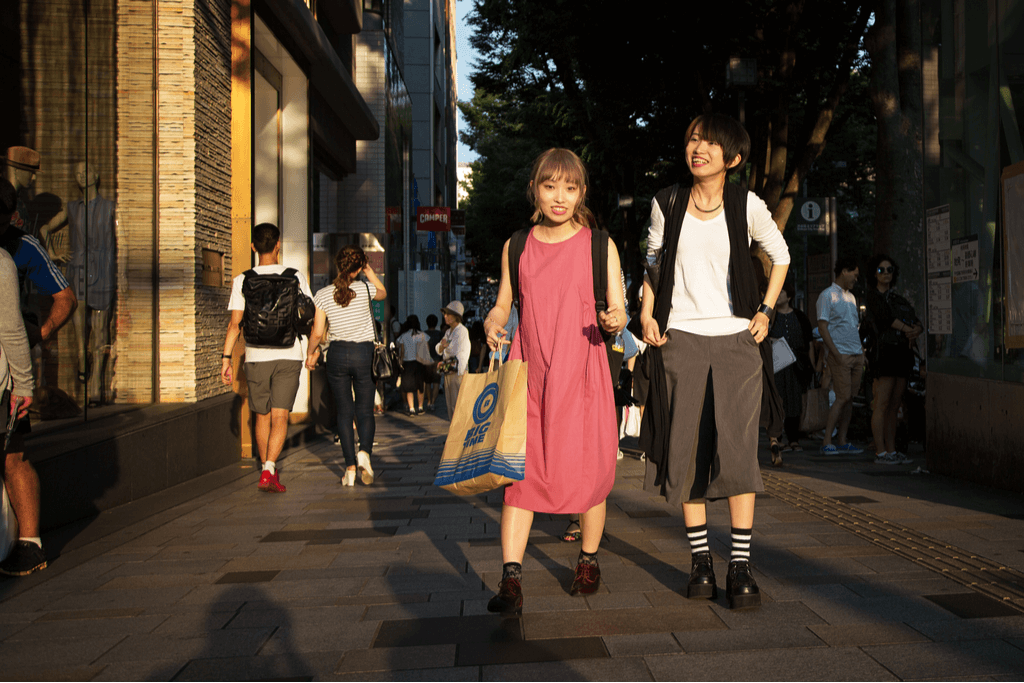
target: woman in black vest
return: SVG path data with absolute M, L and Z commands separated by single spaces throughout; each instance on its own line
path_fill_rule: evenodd
M 669 187 L 656 194 L 648 243 L 648 260 L 660 258 L 660 269 L 645 281 L 641 319 L 645 341 L 650 345 L 651 383 L 641 434 L 641 446 L 649 456 L 644 489 L 663 494 L 668 502 L 682 505 L 693 562 L 686 597 L 716 598 L 717 588 L 707 536 L 705 500 L 728 498 L 732 524 L 732 551 L 727 580 L 728 605 L 734 608 L 759 606 L 761 597 L 748 562 L 756 492 L 764 490 L 757 462 L 757 433 L 763 398 L 772 400 L 771 410 L 780 410 L 772 378 L 770 345 L 759 346 L 766 339 L 774 306 L 788 270 L 789 251 L 763 200 L 736 184 L 727 182 L 727 174 L 740 172 L 750 152 L 749 136 L 737 121 L 715 113 L 696 118 L 687 129 L 686 163 L 693 176 L 692 188 Z M 759 242 L 773 263 L 765 296 L 761 298 L 749 249 L 753 239 Z

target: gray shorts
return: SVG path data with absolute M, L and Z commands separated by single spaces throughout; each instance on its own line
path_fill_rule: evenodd
M 302 361 L 294 360 L 277 360 L 271 361 L 244 363 L 243 367 L 246 374 L 249 406 L 252 411 L 258 414 L 267 414 L 274 408 L 291 411 L 298 391 Z

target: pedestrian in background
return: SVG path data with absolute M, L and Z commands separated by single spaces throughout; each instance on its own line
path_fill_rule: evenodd
M 438 372 L 437 365 L 441 359 L 436 350 L 437 345 L 441 340 L 443 336 L 442 332 L 437 329 L 438 317 L 433 314 L 429 314 L 426 319 L 427 329 L 425 333 L 428 338 L 428 348 L 431 358 L 431 362 L 425 366 L 424 385 L 424 397 L 427 411 L 433 412 L 440 388 L 441 377 Z
M 654 197 L 648 241 L 648 259 L 662 258 L 659 282 L 644 281 L 641 320 L 651 362 L 650 391 L 641 432 L 641 446 L 647 454 L 645 490 L 663 495 L 670 504 L 681 504 L 691 551 L 691 571 L 686 594 L 688 598 L 715 598 L 717 588 L 708 538 L 705 500 L 729 499 L 732 547 L 727 580 L 727 593 L 730 608 L 760 606 L 760 593 L 749 562 L 756 492 L 764 491 L 756 458 L 764 372 L 761 344 L 767 337 L 769 321 L 790 264 L 789 250 L 765 203 L 740 185 L 726 182 L 727 174 L 740 172 L 750 152 L 750 138 L 740 123 L 724 115 L 712 114 L 696 117 L 687 128 L 685 161 L 693 177 L 692 188 L 665 188 Z M 763 300 L 748 248 L 757 239 L 773 263 Z
M 773 340 L 785 339 L 796 358 L 795 362 L 775 373 L 775 382 L 783 404 L 785 416 L 783 424 L 787 445 L 779 450 L 777 444 L 772 444 L 772 464 L 780 467 L 782 463 L 780 452 L 803 450 L 799 443 L 800 433 L 800 423 L 803 407 L 803 399 L 813 375 L 813 360 L 810 347 L 812 328 L 810 321 L 804 313 L 791 305 L 795 290 L 792 280 L 787 279 L 776 302 L 775 318 L 768 336 Z
M 375 388 L 372 373 L 375 334 L 371 300 L 385 300 L 388 293 L 368 262 L 365 254 L 359 246 L 349 245 L 342 248 L 335 257 L 337 275 L 332 284 L 319 290 L 314 297 L 316 312 L 305 367 L 314 369 L 320 352 L 319 345 L 324 338 L 328 341 L 326 372 L 336 407 L 338 435 L 346 465 L 343 485 L 353 487 L 357 471 L 364 486 L 373 483 L 374 473 L 370 460 L 375 432 L 374 404 Z M 359 448 L 356 452 L 353 418 L 358 428 Z
M 519 321 L 509 358 L 526 361 L 528 369 L 526 468 L 524 480 L 506 487 L 501 522 L 503 570 L 497 593 L 487 605 L 490 612 L 517 613 L 523 609 L 522 563 L 535 513 L 560 514 L 581 513 L 582 545 L 570 591 L 572 595 L 591 594 L 600 587 L 600 574 L 597 555 L 605 523 L 606 499 L 613 486 L 618 438 L 608 357 L 601 330 L 616 336 L 626 325 L 618 252 L 608 237 L 607 310 L 597 314 L 593 290 L 592 239 L 593 216 L 585 205 L 587 177 L 582 161 L 568 149 L 551 149 L 538 156 L 533 165 L 528 195 L 534 207 L 532 227 L 519 262 Z M 497 300 L 484 322 L 488 345 L 495 351 L 505 336 L 513 300 L 507 240 L 502 253 L 502 271 Z
M 914 359 L 912 345 L 924 330 L 911 304 L 893 290 L 899 276 L 899 267 L 893 258 L 880 253 L 870 260 L 866 276 L 868 283 L 865 299 L 867 336 L 871 341 L 868 357 L 868 371 L 873 380 L 873 406 L 871 425 L 876 453 L 875 463 L 887 465 L 907 464 L 913 461 L 896 449 L 896 434 L 899 411 L 908 379 L 913 369 Z
M 418 316 L 410 314 L 402 327 L 402 333 L 397 337 L 397 342 L 403 361 L 403 370 L 401 376 L 400 391 L 406 397 L 407 405 L 407 415 L 412 416 L 425 413 L 424 400 L 423 381 L 426 368 L 424 364 L 430 362 L 429 352 L 427 348 L 428 338 L 426 334 L 421 331 Z
M 859 312 L 856 298 L 851 291 L 859 277 L 859 268 L 855 259 L 851 257 L 842 257 L 837 260 L 834 271 L 835 277 L 833 284 L 821 292 L 817 301 L 817 324 L 827 355 L 826 361 L 836 399 L 830 408 L 820 454 L 858 454 L 864 451 L 846 440 L 852 416 L 852 398 L 859 389 L 863 375 L 865 362 L 859 329 Z M 833 430 L 836 430 L 836 445 L 832 444 Z
M 442 358 L 438 365 L 439 372 L 444 366 L 446 361 L 451 361 L 449 370 L 444 373 L 444 390 L 449 421 L 453 417 L 462 377 L 468 372 L 471 346 L 468 330 L 462 323 L 464 308 L 461 302 L 456 300 L 449 303 L 447 307 L 441 309 L 445 323 L 448 327 L 435 349 Z

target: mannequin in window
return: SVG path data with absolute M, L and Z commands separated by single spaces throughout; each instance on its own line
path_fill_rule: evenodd
M 115 202 L 98 194 L 99 176 L 94 167 L 79 162 L 75 167 L 75 179 L 82 193 L 83 200 L 69 201 L 64 209 L 40 230 L 40 236 L 51 245 L 59 240 L 53 234 L 67 225 L 68 229 L 67 240 L 69 251 L 66 264 L 66 276 L 81 304 L 74 314 L 75 332 L 78 344 L 78 381 L 83 384 L 88 383 L 86 399 L 92 406 L 109 402 L 106 377 L 112 346 L 112 321 L 116 289 Z

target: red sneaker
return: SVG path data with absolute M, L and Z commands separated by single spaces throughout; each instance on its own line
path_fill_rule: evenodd
M 283 493 L 286 491 L 286 487 L 279 482 L 279 473 L 276 473 L 271 476 L 269 485 L 263 489 L 265 492 L 274 493 Z
M 268 470 L 263 470 L 258 484 L 258 489 L 261 491 L 267 491 L 270 489 L 271 483 L 273 476 Z

